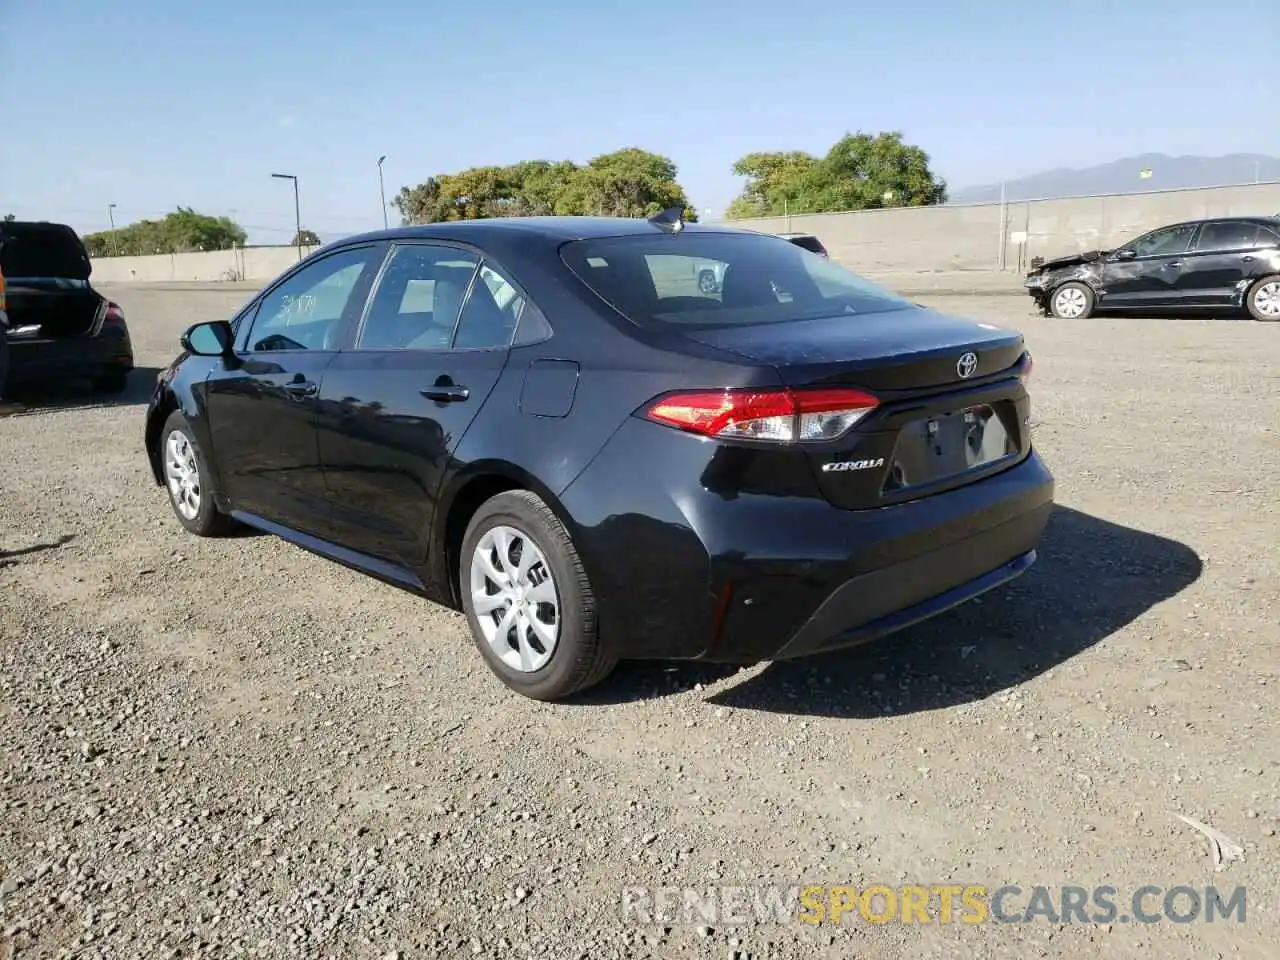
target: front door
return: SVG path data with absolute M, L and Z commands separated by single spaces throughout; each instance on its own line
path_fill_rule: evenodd
M 321 389 L 320 453 L 332 502 L 335 536 L 344 545 L 395 564 L 413 566 L 426 562 L 436 500 L 452 454 L 492 390 L 504 368 L 523 300 L 503 274 L 468 250 L 435 243 L 404 243 L 395 245 L 351 347 L 339 354 L 327 371 Z
M 1177 286 L 1188 250 L 1197 224 L 1179 224 L 1152 231 L 1109 255 L 1103 270 L 1105 297 L 1102 306 L 1138 310 L 1150 307 L 1167 306 L 1178 302 Z
M 329 534 L 329 511 L 315 428 L 321 385 L 348 325 L 358 313 L 383 249 L 373 245 L 343 250 L 295 270 L 261 298 L 257 307 L 238 324 L 235 362 L 225 361 L 207 377 L 205 393 L 210 434 L 222 490 L 235 509 L 323 538 Z
M 1235 301 L 1236 287 L 1251 274 L 1251 265 L 1257 256 L 1260 227 L 1255 223 L 1239 220 L 1205 222 L 1185 262 L 1177 289 L 1184 304 L 1199 306 L 1228 306 Z

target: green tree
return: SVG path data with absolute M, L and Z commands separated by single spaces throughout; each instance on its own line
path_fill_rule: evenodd
M 16 221 L 16 216 L 11 213 L 7 213 L 3 218 L 3 222 L 12 222 Z
M 787 211 L 795 213 L 823 213 L 876 208 L 938 204 L 946 202 L 946 183 L 930 171 L 928 154 L 917 146 L 904 143 L 900 131 L 871 134 L 860 133 L 844 135 L 821 159 L 802 152 L 753 153 L 742 158 L 733 167 L 734 174 L 748 178 L 741 194 L 728 208 L 729 218 L 778 216 Z
M 677 167 L 670 159 L 635 147 L 630 147 L 596 157 L 573 173 L 557 201 L 556 213 L 563 215 L 589 215 L 623 217 L 649 217 L 671 207 L 682 207 L 685 220 L 696 221 L 696 215 L 677 179 Z
M 248 238 L 244 229 L 227 217 L 215 217 L 198 213 L 190 208 L 180 207 L 160 220 L 142 220 L 117 229 L 88 234 L 82 238 L 90 256 L 139 255 L 220 250 L 243 245 Z
M 321 242 L 317 234 L 310 230 L 305 228 L 296 233 L 289 245 L 297 246 L 299 245 L 306 246 L 318 246 Z
M 757 152 L 746 155 L 735 163 L 732 170 L 735 175 L 748 178 L 743 191 L 730 205 L 726 214 L 732 219 L 770 215 L 776 199 L 780 204 L 783 197 L 796 198 L 802 193 L 802 182 L 820 162 L 818 158 L 801 151 L 783 152 Z
M 567 161 L 530 160 L 503 167 L 489 166 L 434 176 L 414 187 L 403 187 L 392 202 L 406 224 L 512 216 L 567 215 L 648 216 L 674 205 L 684 207 L 689 220 L 696 217 L 676 179 L 676 167 L 669 159 L 633 147 L 599 156 L 581 167 Z

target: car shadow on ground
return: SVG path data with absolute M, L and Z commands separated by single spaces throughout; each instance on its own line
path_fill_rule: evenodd
M 1179 542 L 1119 525 L 1067 508 L 1056 508 L 1039 547 L 1037 563 L 1021 578 L 922 624 L 862 646 L 803 659 L 774 662 L 743 681 L 708 696 L 708 704 L 799 715 L 868 718 L 936 710 L 979 700 L 1043 673 L 1095 645 L 1199 579 L 1203 564 L 1193 550 Z M 734 674 L 738 668 L 710 664 L 626 663 L 597 690 L 583 695 L 596 702 L 622 702 L 671 694 L 699 683 L 711 684 Z
M 17 564 L 20 558 L 50 550 L 55 550 L 75 539 L 75 534 L 65 534 L 50 542 L 41 542 L 10 550 L 0 547 L 0 568 Z
M 71 379 L 48 384 L 18 384 L 11 388 L 11 399 L 21 405 L 22 409 L 14 416 L 28 416 L 56 410 L 81 408 L 85 409 L 143 405 L 150 401 L 161 368 L 139 366 L 130 373 L 124 390 L 118 393 L 103 393 L 95 391 L 87 379 Z

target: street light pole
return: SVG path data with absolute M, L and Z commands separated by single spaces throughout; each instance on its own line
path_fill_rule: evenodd
M 297 249 L 298 259 L 302 259 L 301 243 L 300 210 L 298 187 L 298 179 L 296 175 L 276 173 L 271 173 L 272 178 L 291 180 L 293 183 L 295 198 L 295 241 Z
M 115 234 L 115 227 L 113 211 L 117 204 L 111 202 L 108 206 L 109 219 L 112 236 L 112 249 L 113 255 L 118 255 L 118 238 Z
M 388 228 L 387 206 L 385 198 L 385 193 L 383 175 L 383 163 L 386 159 L 386 155 L 381 155 L 377 162 L 382 213 L 384 224 L 384 229 Z

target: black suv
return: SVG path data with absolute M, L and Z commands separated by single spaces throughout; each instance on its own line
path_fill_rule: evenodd
M 1246 310 L 1258 321 L 1280 321 L 1280 216 L 1205 219 L 1160 227 L 1114 250 L 1097 250 L 1045 261 L 1034 259 L 1024 284 L 1044 314 L 1071 320 L 1087 317 L 1099 309 L 1144 313 L 1214 309 Z

